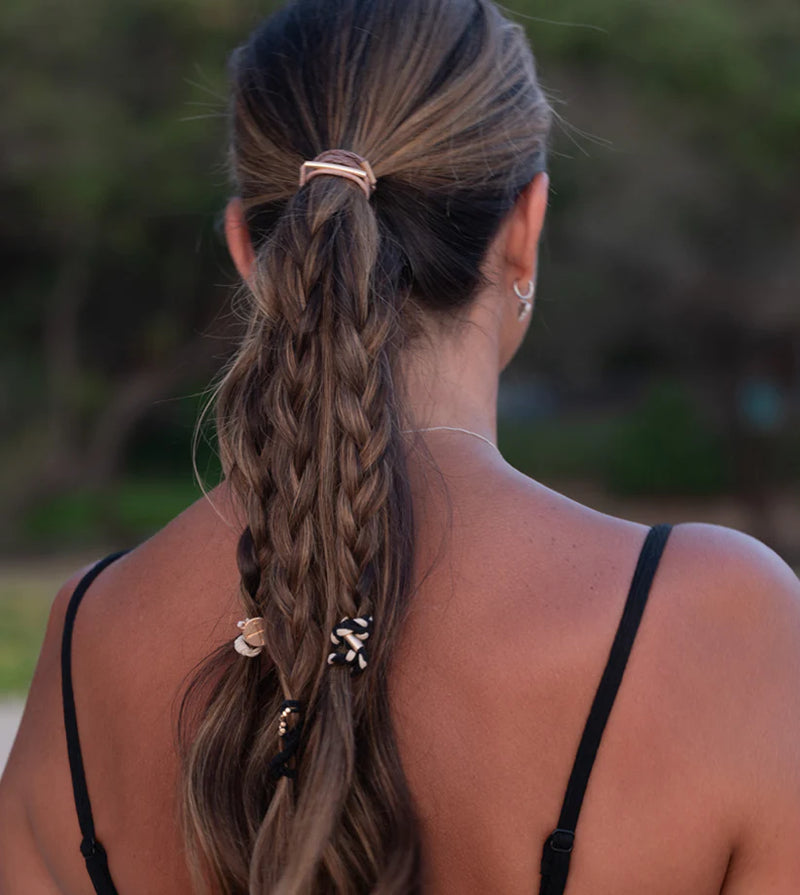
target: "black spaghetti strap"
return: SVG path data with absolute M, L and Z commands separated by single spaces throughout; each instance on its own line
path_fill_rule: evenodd
M 538 895 L 561 895 L 565 889 L 577 823 L 585 792 L 603 733 L 615 699 L 642 616 L 656 571 L 671 531 L 671 526 L 660 524 L 649 531 L 641 552 L 623 613 L 610 654 L 585 726 L 569 781 L 557 828 L 545 842 L 541 865 L 541 885 Z
M 93 581 L 106 567 L 123 555 L 124 551 L 111 555 L 100 561 L 81 579 L 72 596 L 66 612 L 63 632 L 61 657 L 63 710 L 68 754 L 75 803 L 82 837 L 80 848 L 85 859 L 88 872 L 96 892 L 100 895 L 118 895 L 110 874 L 105 850 L 95 837 L 94 825 L 79 740 L 71 673 L 72 636 L 75 619 L 80 602 Z

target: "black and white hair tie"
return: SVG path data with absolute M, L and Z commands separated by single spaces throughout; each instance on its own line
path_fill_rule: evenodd
M 369 657 L 366 643 L 372 632 L 373 617 L 369 616 L 364 618 L 345 618 L 336 626 L 331 634 L 331 642 L 336 647 L 335 651 L 330 653 L 327 660 L 329 665 L 349 665 L 351 672 L 357 673 L 363 671 L 367 666 Z

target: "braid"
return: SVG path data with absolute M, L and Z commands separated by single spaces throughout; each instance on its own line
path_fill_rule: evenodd
M 385 876 L 392 846 L 413 828 L 410 799 L 403 783 L 391 733 L 385 675 L 354 680 L 347 670 L 328 667 L 329 634 L 343 616 L 374 615 L 377 629 L 375 664 L 379 667 L 400 618 L 410 571 L 410 507 L 393 385 L 391 346 L 398 344 L 398 288 L 377 279 L 378 228 L 373 210 L 350 184 L 319 179 L 297 196 L 259 257 L 252 288 L 253 319 L 245 346 L 228 373 L 218 396 L 219 429 L 226 474 L 244 508 L 247 523 L 238 552 L 245 612 L 265 618 L 267 663 L 272 674 L 253 688 L 252 699 L 266 702 L 267 716 L 252 739 L 240 742 L 241 758 L 254 787 L 245 828 L 273 846 L 262 865 L 249 871 L 265 891 L 281 890 L 285 880 L 293 880 L 293 891 L 360 892 L 368 880 L 385 879 L 386 891 L 409 892 L 417 868 L 416 848 L 410 840 L 403 875 Z M 295 782 L 269 780 L 264 776 L 265 755 L 275 756 L 275 720 L 283 700 L 298 700 L 304 707 L 303 737 Z M 386 720 L 387 741 L 376 748 L 358 733 L 363 722 L 374 726 L 373 710 Z M 367 782 L 363 770 L 377 764 L 390 772 Z M 394 557 L 404 532 L 408 544 L 399 566 Z M 342 856 L 371 854 L 369 863 L 348 861 Z
M 219 448 L 225 476 L 244 517 L 237 554 L 242 606 L 248 618 L 264 618 L 263 649 L 255 658 L 240 657 L 229 644 L 210 657 L 192 680 L 182 705 L 183 811 L 189 862 L 200 890 L 209 881 L 224 895 L 413 895 L 420 890 L 420 835 L 393 731 L 386 679 L 410 596 L 414 554 L 414 524 L 395 382 L 402 350 L 427 327 L 451 319 L 472 300 L 483 283 L 486 253 L 518 195 L 543 167 L 549 114 L 522 31 L 504 19 L 491 0 L 292 0 L 232 56 L 231 158 L 256 256 L 246 291 L 248 329 L 217 393 Z M 297 179 L 304 162 L 337 148 L 345 161 L 356 151 L 372 163 L 367 184 L 318 174 Z M 370 618 L 367 667 L 361 675 L 336 660 L 330 665 L 331 633 Z M 292 751 L 277 725 L 287 711 Z

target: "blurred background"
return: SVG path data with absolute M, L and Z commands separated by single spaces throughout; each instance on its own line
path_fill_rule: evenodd
M 792 0 L 515 0 L 505 8 L 528 29 L 543 81 L 559 116 L 553 138 L 551 216 L 544 242 L 536 326 L 503 383 L 501 449 L 516 467 L 578 500 L 644 522 L 702 520 L 734 526 L 757 535 L 798 567 L 800 550 L 800 4 Z M 220 215 L 229 191 L 224 167 L 226 57 L 275 4 L 262 0 L 5 0 L 0 7 L 0 197 L 0 271 L 0 695 L 26 691 L 51 601 L 60 582 L 78 566 L 114 548 L 135 545 L 200 495 L 192 470 L 192 433 L 210 382 L 235 343 L 238 326 L 229 308 L 234 274 L 221 240 Z M 220 475 L 209 430 L 196 450 L 200 475 L 212 486 Z

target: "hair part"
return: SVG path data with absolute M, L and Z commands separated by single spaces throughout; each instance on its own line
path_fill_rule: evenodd
M 231 166 L 257 254 L 248 291 L 248 328 L 217 392 L 217 425 L 223 469 L 246 520 L 238 551 L 243 612 L 266 619 L 266 646 L 259 660 L 242 659 L 230 647 L 218 650 L 195 677 L 182 703 L 182 806 L 190 865 L 197 878 L 225 893 L 414 893 L 420 886 L 421 850 L 414 808 L 398 755 L 386 691 L 390 662 L 413 588 L 414 530 L 397 374 L 402 351 L 435 320 L 447 319 L 468 306 L 483 285 L 483 265 L 490 243 L 522 190 L 545 165 L 550 112 L 536 79 L 533 59 L 520 27 L 507 21 L 490 0 L 296 0 L 261 25 L 232 57 Z M 374 616 L 368 669 L 360 676 L 327 665 L 330 631 L 343 617 Z M 319 176 L 298 187 L 301 163 L 333 148 L 350 150 L 369 160 L 379 182 L 371 199 L 345 179 Z M 294 781 L 268 773 L 276 752 L 279 706 L 288 698 L 304 705 L 303 730 Z

